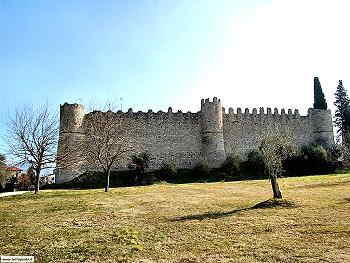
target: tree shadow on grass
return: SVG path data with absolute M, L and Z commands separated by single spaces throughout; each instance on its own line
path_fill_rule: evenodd
M 250 207 L 236 209 L 228 211 L 212 212 L 208 212 L 201 214 L 194 215 L 190 215 L 179 217 L 174 218 L 169 221 L 176 222 L 181 222 L 191 220 L 195 220 L 216 219 L 231 216 L 238 213 L 246 211 L 258 209 L 275 208 L 283 207 L 284 208 L 290 208 L 297 207 L 297 205 L 293 202 L 288 200 L 282 199 L 270 199 L 256 204 Z
M 350 198 L 344 198 L 344 201 L 340 203 L 350 203 Z
M 350 198 L 346 198 L 342 199 L 342 200 L 337 203 L 339 204 L 349 204 L 350 202 Z
M 329 183 L 331 182 L 326 183 L 308 184 L 309 185 L 294 186 L 293 188 L 303 189 L 318 188 L 323 188 L 328 187 L 339 186 L 350 185 L 350 180 L 345 180 L 347 181 L 335 182 Z
M 249 210 L 255 208 L 249 207 L 247 208 L 235 209 L 230 211 L 222 212 L 209 212 L 201 214 L 178 217 L 171 219 L 170 221 L 174 222 L 178 222 L 190 220 L 197 220 L 214 219 L 230 216 L 240 212 Z

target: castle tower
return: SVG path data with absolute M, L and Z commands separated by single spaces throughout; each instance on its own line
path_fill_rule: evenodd
M 82 125 L 85 114 L 85 110 L 83 105 L 79 104 L 70 104 L 66 103 L 60 106 L 60 121 L 59 140 L 57 156 L 58 156 L 57 166 L 56 173 L 56 183 L 62 183 L 71 180 L 79 174 L 79 163 L 78 158 L 75 158 L 74 153 L 78 153 L 75 149 L 76 143 L 82 140 L 83 136 Z M 67 162 L 71 161 L 71 163 Z
M 314 108 L 310 108 L 308 111 L 309 118 L 311 119 L 311 123 L 313 134 L 313 140 L 317 143 L 325 146 L 329 146 L 334 144 L 334 139 L 332 117 L 331 111 L 326 109 L 319 109 L 327 106 L 327 104 L 322 91 L 321 86 L 317 77 L 314 77 Z M 321 103 L 323 100 L 323 105 L 318 105 L 317 99 L 321 96 Z M 315 105 L 323 106 L 319 108 L 315 108 Z
M 310 108 L 308 111 L 308 114 L 311 119 L 311 122 L 313 134 L 313 138 L 314 142 L 318 143 L 325 146 L 329 146 L 334 144 L 334 138 L 332 120 L 332 115 L 330 110 L 327 110 Z
M 202 153 L 210 168 L 217 168 L 225 161 L 226 157 L 224 145 L 223 126 L 223 116 L 222 105 L 220 101 L 215 96 L 211 103 L 208 98 L 207 100 L 202 99 L 201 104 L 201 125 L 202 147 Z
M 81 132 L 81 127 L 85 113 L 85 110 L 83 105 L 79 104 L 70 104 L 66 103 L 62 105 L 60 105 L 60 132 L 66 133 L 70 133 Z

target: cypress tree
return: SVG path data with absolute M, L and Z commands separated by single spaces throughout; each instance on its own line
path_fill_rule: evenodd
M 343 143 L 347 143 L 348 141 L 347 139 L 345 142 L 346 135 L 349 133 L 350 129 L 350 120 L 349 116 L 350 112 L 349 110 L 350 100 L 345 89 L 343 85 L 342 80 L 339 80 L 339 83 L 336 90 L 335 95 L 335 100 L 334 104 L 336 107 L 334 124 L 337 127 L 338 139 L 341 138 L 343 139 Z
M 322 90 L 320 82 L 318 78 L 319 77 L 314 77 L 314 109 L 322 109 L 326 110 L 327 108 L 327 104 L 325 99 L 324 94 Z

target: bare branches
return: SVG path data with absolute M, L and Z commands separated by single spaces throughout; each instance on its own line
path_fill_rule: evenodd
M 78 157 L 84 165 L 88 166 L 87 169 L 98 169 L 103 170 L 107 178 L 106 191 L 108 191 L 109 185 L 108 186 L 109 175 L 112 168 L 115 168 L 128 158 L 136 148 L 137 143 L 134 139 L 132 125 L 117 113 L 110 111 L 105 112 L 95 111 L 90 113 L 85 116 L 83 127 L 84 137 L 77 145 Z
M 87 162 L 95 166 L 106 170 L 111 167 L 119 161 L 125 159 L 125 154 L 133 150 L 133 146 L 132 139 L 130 135 L 132 131 L 130 125 L 115 113 L 110 111 L 106 112 L 95 112 L 87 115 L 86 121 L 84 127 L 85 139 L 83 145 L 83 155 Z
M 58 141 L 58 120 L 56 115 L 49 112 L 47 105 L 35 109 L 31 108 L 24 108 L 21 110 L 17 110 L 14 117 L 9 117 L 8 128 L 6 138 L 10 155 L 17 165 L 30 164 L 36 172 L 37 180 L 42 169 L 51 168 L 56 161 L 56 149 Z

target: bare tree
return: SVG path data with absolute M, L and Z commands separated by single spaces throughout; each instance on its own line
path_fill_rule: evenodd
M 297 148 L 291 131 L 287 128 L 280 125 L 275 125 L 270 127 L 263 132 L 261 136 L 262 142 L 260 148 L 264 162 L 267 174 L 269 175 L 273 193 L 273 198 L 282 198 L 282 194 L 279 187 L 278 183 L 277 178 L 281 176 L 283 172 L 283 161 L 297 153 Z
M 129 121 L 125 121 L 121 115 L 108 110 L 107 112 L 95 111 L 87 114 L 84 123 L 84 139 L 79 144 L 77 150 L 79 151 L 80 159 L 86 165 L 90 168 L 103 170 L 106 178 L 105 189 L 106 193 L 109 189 L 110 174 L 112 169 L 128 158 L 135 149 L 136 143 L 134 139 L 132 126 Z
M 56 151 L 58 140 L 58 134 L 59 132 L 57 115 L 49 112 L 47 104 L 36 109 L 29 108 L 25 108 L 21 110 L 17 110 L 14 116 L 9 118 L 8 127 L 6 138 L 8 144 L 9 154 L 17 165 L 27 165 L 32 166 L 35 172 L 35 193 L 38 193 L 39 189 L 39 181 L 41 170 L 49 168 L 53 168 L 56 161 Z

